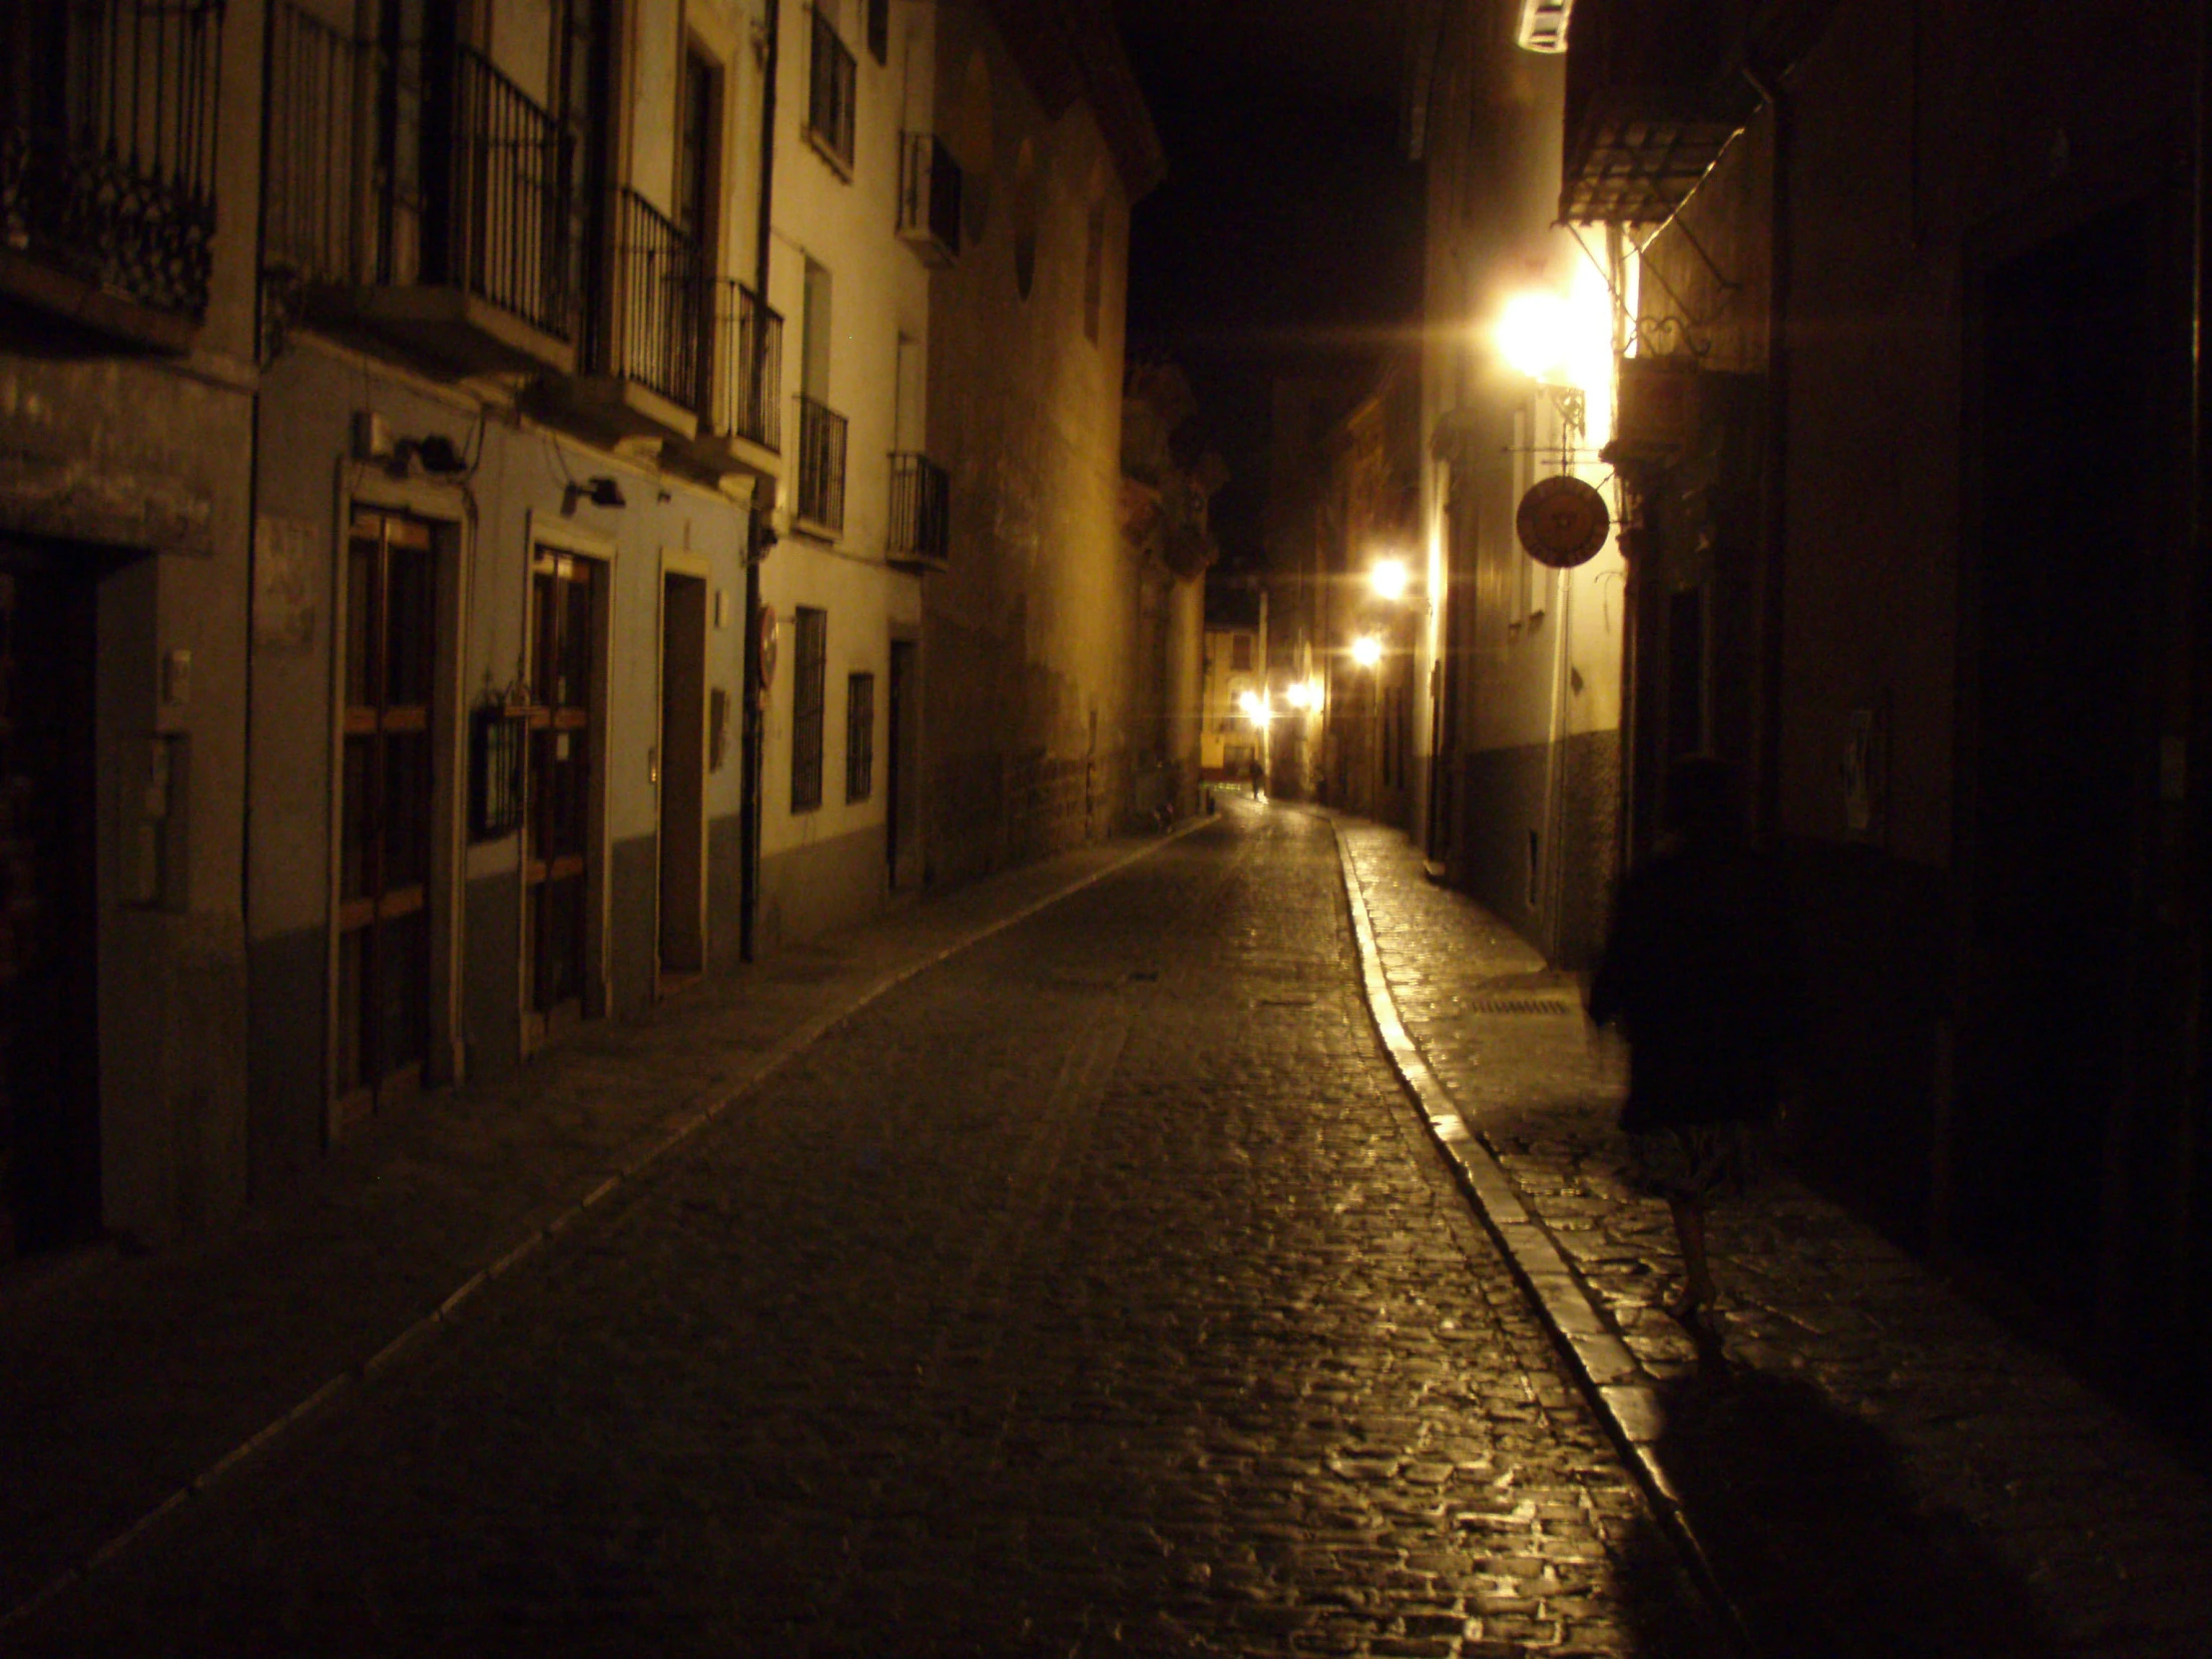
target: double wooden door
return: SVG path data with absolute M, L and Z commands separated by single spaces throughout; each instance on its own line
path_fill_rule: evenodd
M 595 762 L 603 714 L 600 676 L 604 565 L 599 561 L 540 548 L 533 560 L 531 701 L 523 858 L 528 999 L 533 1040 L 587 1012 L 594 949 L 593 900 L 599 886 Z
M 432 863 L 434 774 L 431 713 L 437 656 L 436 551 L 431 526 L 400 514 L 361 511 L 351 521 L 347 552 L 336 966 L 335 1081 L 331 1126 L 336 1133 L 421 1083 L 430 1040 L 430 875 Z

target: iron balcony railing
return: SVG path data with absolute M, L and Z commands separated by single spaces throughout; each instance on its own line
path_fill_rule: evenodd
M 949 475 L 942 466 L 917 453 L 892 453 L 888 549 L 892 556 L 925 559 L 941 564 L 948 554 Z
M 696 240 L 636 192 L 626 188 L 616 193 L 613 205 L 613 308 L 599 371 L 637 382 L 691 410 L 698 410 L 705 398 L 706 357 L 703 348 L 707 290 L 704 259 Z
M 425 277 L 455 283 L 556 337 L 569 340 L 574 335 L 574 223 L 570 208 L 576 182 L 573 136 L 498 69 L 469 48 L 457 48 L 450 59 L 450 78 L 425 76 L 425 91 L 432 93 L 423 126 Z M 451 123 L 442 134 L 437 116 Z
M 272 6 L 267 73 L 269 141 L 264 170 L 264 257 L 267 270 L 312 282 L 359 280 L 365 262 L 365 160 L 371 153 L 366 118 L 374 104 L 368 72 L 376 56 L 324 21 L 287 3 Z
M 819 401 L 803 394 L 800 398 L 799 471 L 796 507 L 798 516 L 830 530 L 842 530 L 846 461 L 846 419 Z
M 487 60 L 469 48 L 355 42 L 280 0 L 271 22 L 268 164 L 265 171 L 269 263 L 306 283 L 458 286 L 563 341 L 575 340 L 581 276 L 576 136 Z
M 165 311 L 198 320 L 207 309 L 217 209 L 215 171 L 224 6 L 221 0 L 53 0 L 0 8 L 0 242 L 55 270 Z
M 927 237 L 941 248 L 946 256 L 956 255 L 959 246 L 963 180 L 962 171 L 940 138 L 926 133 L 905 134 L 902 148 L 898 230 L 902 235 Z
M 780 313 L 762 303 L 755 292 L 737 279 L 726 278 L 721 283 L 715 321 L 715 363 L 711 387 L 711 406 L 703 410 L 714 432 L 745 437 L 773 452 L 781 452 L 781 369 L 784 321 Z
M 818 8 L 812 15 L 812 49 L 810 57 L 809 129 L 815 140 L 848 173 L 854 164 L 856 64 L 853 53 L 843 44 L 830 18 Z

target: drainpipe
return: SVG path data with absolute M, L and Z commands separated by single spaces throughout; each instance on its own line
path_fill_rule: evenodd
M 746 564 L 741 741 L 741 885 L 740 954 L 743 961 L 756 960 L 762 855 L 762 811 L 766 690 L 762 683 L 762 603 L 760 565 L 774 541 L 756 486 L 756 505 L 750 517 Z M 756 270 L 757 303 L 763 313 L 754 331 L 752 385 L 762 386 L 768 339 L 765 314 L 769 304 L 772 228 L 772 198 L 781 0 L 767 0 Z

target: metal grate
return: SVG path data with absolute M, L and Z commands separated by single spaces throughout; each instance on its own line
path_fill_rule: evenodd
M 1494 996 L 1479 999 L 1472 1003 L 1470 1011 L 1482 1014 L 1512 1014 L 1563 1015 L 1578 1012 L 1578 1005 L 1571 1001 L 1547 997 L 1513 996 Z

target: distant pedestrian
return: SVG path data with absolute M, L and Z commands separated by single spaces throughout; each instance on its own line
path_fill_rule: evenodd
M 1252 797 L 1257 802 L 1263 800 L 1266 777 L 1266 767 L 1263 759 L 1256 752 L 1249 762 L 1249 774 Z
M 1702 756 L 1676 764 L 1665 779 L 1667 835 L 1656 854 L 1627 875 L 1617 894 L 1604 956 L 1589 986 L 1588 1013 L 1598 1026 L 1619 1022 L 1630 1044 L 1629 1091 L 1619 1123 L 1631 1139 L 1625 1178 L 1633 1189 L 1670 1204 L 1686 1280 L 1666 1311 L 1688 1322 L 1717 1295 L 1707 1253 L 1706 1216 L 1712 1203 L 1740 1195 L 1756 1174 L 1762 1143 L 1779 1106 L 1783 1068 L 1799 1018 L 1797 965 L 1779 879 L 1767 860 L 1747 845 L 1728 767 Z

